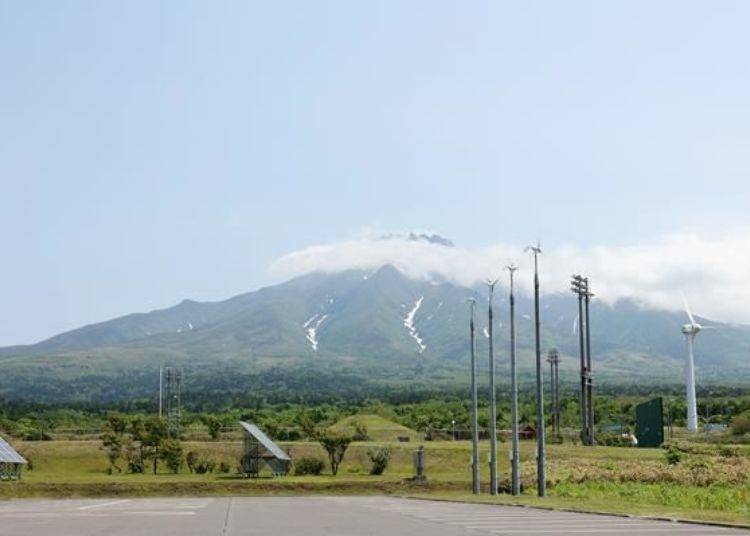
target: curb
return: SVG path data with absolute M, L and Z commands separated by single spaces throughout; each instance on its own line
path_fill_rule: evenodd
M 556 511 L 613 517 L 669 522 L 673 523 L 688 524 L 750 530 L 750 524 L 737 524 L 719 521 L 701 520 L 696 520 L 659 516 L 637 515 L 633 514 L 587 510 L 564 507 L 558 507 L 539 505 L 532 505 L 508 502 L 500 503 L 482 500 L 474 501 L 469 501 L 456 499 L 436 498 L 421 497 L 405 495 L 400 497 L 410 500 L 457 503 L 460 504 L 479 504 L 495 506 L 505 506 L 550 511 Z

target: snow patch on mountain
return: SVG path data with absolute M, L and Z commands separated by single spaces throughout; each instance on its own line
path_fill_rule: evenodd
M 423 353 L 426 347 L 414 324 L 414 319 L 417 312 L 421 306 L 424 298 L 422 295 L 414 304 L 412 309 L 408 312 L 404 318 L 404 325 L 407 329 L 410 335 L 416 342 L 419 348 L 419 354 Z
M 313 351 L 317 352 L 318 346 L 318 337 L 317 339 L 318 330 L 324 321 L 327 319 L 328 315 L 316 313 L 316 314 L 309 318 L 303 325 L 303 327 L 306 331 L 306 338 L 309 342 Z

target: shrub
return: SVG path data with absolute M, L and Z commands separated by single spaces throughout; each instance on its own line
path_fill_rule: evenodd
M 299 429 L 295 428 L 287 428 L 283 429 L 279 429 L 275 435 L 275 439 L 282 441 L 298 441 L 302 439 L 303 435 Z
M 665 451 L 665 458 L 668 465 L 677 465 L 681 461 L 682 455 L 680 451 L 673 445 L 669 445 Z
M 294 464 L 295 475 L 320 475 L 324 467 L 324 462 L 318 458 L 310 457 L 304 457 L 295 461 Z
M 212 440 L 219 439 L 220 435 L 222 424 L 214 415 L 210 415 L 204 418 L 204 423 L 207 427 L 210 436 Z
M 382 475 L 389 463 L 391 454 L 390 448 L 385 447 L 376 447 L 368 449 L 367 454 L 372 464 L 370 471 L 371 475 Z
M 144 472 L 144 467 L 143 463 L 138 460 L 134 459 L 128 459 L 128 472 L 135 474 L 140 474 Z
M 182 447 L 179 441 L 175 439 L 165 439 L 160 442 L 159 456 L 164 461 L 168 468 L 172 473 L 177 474 L 181 467 L 183 459 L 183 452 Z
M 27 441 L 48 441 L 53 440 L 51 436 L 45 432 L 41 430 L 32 430 L 23 435 L 23 439 Z
M 219 463 L 218 472 L 221 473 L 229 473 L 231 469 L 230 465 L 226 461 L 222 461 Z
M 353 424 L 354 432 L 352 436 L 352 441 L 366 441 L 369 439 L 368 430 L 366 426 L 361 422 L 357 420 Z
M 618 434 L 606 433 L 601 434 L 597 435 L 596 440 L 597 443 L 604 446 L 627 447 L 632 447 L 633 443 L 630 437 Z
M 216 462 L 208 458 L 203 458 L 198 461 L 195 466 L 195 473 L 200 474 L 213 473 L 216 467 Z
M 750 433 L 750 411 L 746 411 L 734 417 L 731 422 L 731 429 L 733 435 L 742 435 Z
M 719 455 L 725 458 L 730 458 L 740 456 L 740 452 L 738 448 L 734 446 L 726 445 L 719 445 L 718 450 Z
M 195 469 L 199 459 L 198 454 L 194 451 L 189 451 L 186 456 L 186 462 L 189 472 L 191 473 L 195 472 Z

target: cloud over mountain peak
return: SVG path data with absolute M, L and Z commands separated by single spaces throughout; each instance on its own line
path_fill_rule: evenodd
M 750 323 L 750 279 L 746 276 L 750 265 L 750 229 L 742 229 L 711 237 L 692 233 L 677 233 L 659 237 L 646 244 L 623 246 L 600 246 L 582 247 L 571 244 L 561 244 L 546 248 L 542 241 L 543 257 L 539 260 L 543 292 L 567 292 L 571 273 L 582 273 L 590 277 L 597 297 L 611 303 L 621 298 L 630 298 L 652 307 L 675 310 L 682 308 L 682 294 L 685 293 L 697 314 L 724 321 Z M 282 279 L 316 271 L 333 272 L 349 269 L 375 269 L 385 264 L 391 264 L 410 277 L 426 279 L 440 278 L 467 286 L 483 281 L 489 277 L 505 279 L 502 268 L 512 261 L 521 266 L 517 281 L 522 292 L 530 292 L 532 267 L 529 256 L 523 253 L 523 245 L 502 243 L 472 249 L 457 247 L 449 240 L 433 233 L 403 233 L 386 235 L 369 233 L 346 241 L 312 246 L 286 254 L 272 264 L 271 272 L 274 277 Z

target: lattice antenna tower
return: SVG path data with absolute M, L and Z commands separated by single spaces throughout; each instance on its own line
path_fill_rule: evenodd
M 181 401 L 182 370 L 171 367 L 167 367 L 164 371 L 166 383 L 166 403 L 168 433 L 170 438 L 176 438 L 180 436 Z

